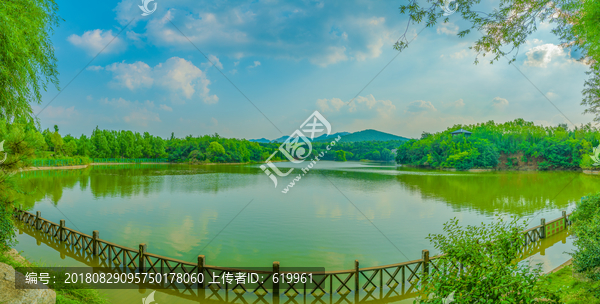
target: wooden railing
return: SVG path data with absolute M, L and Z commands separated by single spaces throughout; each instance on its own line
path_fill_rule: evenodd
M 21 208 L 15 213 L 15 217 L 23 223 L 25 227 L 38 231 L 47 236 L 48 241 L 65 248 L 75 256 L 100 267 L 107 267 L 119 272 L 142 272 L 160 274 L 176 273 L 201 274 L 208 278 L 214 275 L 245 273 L 255 273 L 267 275 L 263 281 L 267 281 L 274 275 L 293 272 L 281 271 L 280 262 L 274 262 L 270 270 L 255 270 L 232 268 L 207 265 L 205 255 L 199 255 L 196 262 L 189 262 L 149 253 L 146 244 L 139 244 L 137 249 L 123 246 L 100 239 L 97 229 L 90 235 L 66 227 L 64 219 L 58 224 L 41 217 L 41 212 L 37 211 L 35 215 Z M 355 301 L 360 303 L 359 292 L 366 292 L 366 297 L 371 297 L 375 289 L 382 293 L 384 287 L 396 293 L 395 300 L 417 296 L 419 288 L 418 284 L 422 277 L 434 271 L 439 271 L 437 263 L 441 255 L 430 257 L 428 250 L 423 250 L 421 258 L 416 260 L 381 266 L 361 268 L 357 259 L 352 269 L 313 273 L 313 287 L 300 283 L 285 283 L 273 284 L 271 291 L 274 297 L 282 294 L 293 296 L 301 294 L 319 297 L 336 294 L 345 297 L 354 292 Z M 542 218 L 540 225 L 523 231 L 525 241 L 524 252 L 531 249 L 542 239 L 560 232 L 572 223 L 564 210 L 562 216 L 547 223 Z M 257 287 L 249 288 L 244 284 L 211 283 L 206 280 L 197 286 L 198 292 L 193 292 L 191 284 L 183 291 L 198 296 L 203 295 L 205 289 L 214 291 L 223 290 L 250 292 L 259 295 L 269 294 L 269 290 L 259 283 Z
M 164 158 L 94 158 L 93 161 L 95 163 L 163 163 L 168 162 L 168 159 Z
M 72 159 L 36 159 L 32 160 L 32 165 L 35 167 L 42 167 L 63 166 L 68 166 L 83 165 L 83 159 L 78 158 L 74 158 Z

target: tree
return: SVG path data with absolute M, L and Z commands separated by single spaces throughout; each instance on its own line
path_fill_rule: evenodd
M 61 136 L 58 132 L 58 130 L 55 125 L 55 130 L 56 130 L 51 136 L 51 141 L 55 151 L 57 155 L 58 154 L 62 153 L 63 141 L 62 137 Z
M 582 273 L 594 280 L 600 280 L 600 274 L 597 270 L 600 265 L 600 244 L 598 240 L 598 235 L 600 231 L 600 193 L 586 196 L 579 201 L 573 213 L 570 218 L 573 222 L 572 228 L 576 238 L 574 242 L 576 249 L 572 255 L 574 268 L 578 272 Z
M 520 224 L 516 218 L 506 221 L 500 219 L 489 224 L 482 224 L 478 226 L 460 226 L 458 220 L 454 218 L 443 225 L 444 234 L 431 234 L 427 237 L 439 251 L 445 255 L 436 260 L 436 270 L 429 268 L 432 272 L 424 278 L 423 290 L 425 295 L 429 295 L 428 299 L 420 300 L 424 303 L 440 303 L 452 293 L 456 303 L 533 303 L 542 298 L 555 298 L 544 289 L 545 282 L 540 279 L 542 272 L 540 267 L 533 268 L 527 263 L 518 263 L 514 260 L 518 258 L 524 244 L 524 239 L 522 233 L 525 223 Z
M 551 31 L 561 39 L 562 46 L 582 51 L 580 60 L 590 66 L 588 73 L 591 77 L 584 83 L 583 98 L 581 104 L 588 107 L 584 112 L 594 114 L 596 123 L 600 121 L 600 28 L 598 20 L 600 19 L 600 2 L 593 0 L 512 0 L 500 1 L 499 7 L 489 14 L 479 11 L 477 6 L 482 0 L 458 0 L 455 4 L 459 15 L 470 24 L 470 28 L 459 32 L 457 36 L 464 37 L 473 30 L 483 35 L 470 48 L 478 52 L 474 62 L 477 64 L 480 55 L 491 54 L 490 64 L 514 52 L 511 60 L 507 58 L 510 64 L 515 61 L 520 47 L 527 42 L 529 35 L 536 31 L 539 22 L 547 21 L 556 25 Z M 419 24 L 425 21 L 426 27 L 431 27 L 441 20 L 445 23 L 449 21 L 448 16 L 443 17 L 444 12 L 439 9 L 440 0 L 425 0 L 430 6 L 422 7 L 419 0 L 408 0 L 408 4 L 400 6 L 400 13 L 408 15 L 409 19 L 406 30 L 394 47 L 400 51 L 408 47 L 409 40 L 406 36 L 410 24 Z
M 337 150 L 335 153 L 335 160 L 338 161 L 347 161 L 346 156 L 346 152 L 342 150 Z
M 8 123 L 14 118 L 30 118 L 32 111 L 30 103 L 41 103 L 41 90 L 46 90 L 49 83 L 54 84 L 58 89 L 58 72 L 56 66 L 56 60 L 51 40 L 54 27 L 58 25 L 59 18 L 57 14 L 58 7 L 54 0 L 21 0 L 17 1 L 3 1 L 0 5 L 0 118 L 6 119 Z
M 207 154 L 207 158 L 213 160 L 218 160 L 219 157 L 223 157 L 226 153 L 224 147 L 219 143 L 215 141 L 211 142 L 207 150 L 206 149 Z
M 393 154 L 392 156 L 391 150 L 390 150 L 386 148 L 381 151 L 381 159 L 385 161 L 389 161 L 393 159 Z

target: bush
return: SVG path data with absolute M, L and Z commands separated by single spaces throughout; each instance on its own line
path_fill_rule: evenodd
M 444 234 L 429 235 L 427 238 L 433 243 L 434 247 L 446 254 L 433 262 L 440 271 L 432 271 L 423 284 L 424 295 L 430 295 L 427 299 L 419 300 L 423 303 L 442 303 L 442 300 L 453 294 L 454 303 L 532 303 L 542 298 L 554 298 L 543 287 L 545 283 L 540 280 L 541 270 L 538 266 L 534 268 L 527 264 L 515 262 L 523 245 L 523 236 L 521 232 L 525 226 L 518 224 L 517 219 L 507 221 L 500 220 L 489 224 L 461 227 L 455 218 L 444 224 Z M 454 265 L 462 265 L 462 270 Z
M 576 248 L 573 254 L 573 264 L 575 271 L 584 273 L 588 277 L 594 280 L 600 280 L 600 273 L 597 271 L 600 266 L 600 193 L 586 196 L 582 198 L 577 204 L 576 208 L 571 216 L 571 220 L 573 221 L 572 230 L 576 237 L 574 244 Z

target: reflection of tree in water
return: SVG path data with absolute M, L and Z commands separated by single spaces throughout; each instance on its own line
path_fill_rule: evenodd
M 327 175 L 342 179 L 352 179 L 358 182 L 352 187 L 367 192 L 380 192 L 399 185 L 412 195 L 419 195 L 423 198 L 442 200 L 457 211 L 466 210 L 476 210 L 483 213 L 507 213 L 519 215 L 530 214 L 546 208 L 564 209 L 571 203 L 579 200 L 582 196 L 597 191 L 600 181 L 600 177 L 574 172 L 484 172 L 479 173 L 414 170 L 401 169 L 392 173 L 388 170 L 375 171 L 371 168 L 364 170 L 342 171 L 326 171 Z
M 29 171 L 22 174 L 22 188 L 26 194 L 20 198 L 25 206 L 31 207 L 38 201 L 48 197 L 56 205 L 62 196 L 64 187 L 71 189 L 78 184 L 81 190 L 85 191 L 89 186 L 94 198 L 111 197 L 128 197 L 141 195 L 145 196 L 159 192 L 168 183 L 170 192 L 205 192 L 216 193 L 227 189 L 243 187 L 256 183 L 256 179 L 250 179 L 242 176 L 242 174 L 264 174 L 259 168 L 247 166 L 221 165 L 190 166 L 184 165 L 138 165 L 107 165 L 91 166 L 85 169 Z
M 21 179 L 20 184 L 23 194 L 19 197 L 18 201 L 26 207 L 33 207 L 35 203 L 47 197 L 55 206 L 62 197 L 64 188 L 73 189 L 78 182 L 82 190 L 86 189 L 90 172 L 90 168 L 77 170 L 53 170 L 29 171 L 21 173 Z

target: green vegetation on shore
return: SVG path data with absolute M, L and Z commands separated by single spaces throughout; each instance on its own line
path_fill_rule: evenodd
M 187 136 L 183 138 L 176 138 L 173 133 L 168 140 L 145 132 L 142 134 L 130 131 L 101 130 L 97 127 L 88 138 L 85 134 L 77 138 L 69 134 L 64 137 L 60 135 L 58 126 L 54 126 L 54 131 L 47 129 L 38 132 L 37 137 L 43 139 L 36 148 L 36 160 L 50 162 L 57 159 L 86 159 L 106 158 L 111 159 L 127 158 L 132 159 L 147 158 L 151 159 L 166 158 L 170 162 L 213 163 L 248 163 L 264 161 L 274 152 L 278 150 L 281 143 L 263 143 L 251 142 L 245 139 L 225 138 L 217 134 L 200 136 Z M 364 159 L 380 161 L 389 161 L 394 160 L 392 150 L 403 142 L 403 140 L 393 140 L 389 141 L 371 141 L 341 142 L 331 147 L 331 151 L 324 154 L 323 160 L 359 160 Z M 316 156 L 321 152 L 325 152 L 329 142 L 313 142 L 312 147 L 312 156 Z M 285 160 L 285 156 L 278 152 L 271 160 Z M 335 157 L 343 153 L 345 158 Z M 33 124 L 32 128 L 37 131 Z
M 108 303 L 107 299 L 100 294 L 97 290 L 88 287 L 80 283 L 76 283 L 73 285 L 69 284 L 61 286 L 63 288 L 57 288 L 61 283 L 49 282 L 48 287 L 55 290 L 56 294 L 56 304 L 101 304 Z M 8 251 L 4 251 L 0 250 L 0 262 L 11 266 L 14 268 L 21 267 L 25 268 L 34 267 L 46 267 L 45 265 L 41 265 L 37 263 L 33 263 L 20 258 L 21 257 L 16 258 L 9 254 Z M 50 274 L 50 277 L 60 277 L 62 276 L 51 269 L 45 271 Z
M 600 143 L 600 131 L 589 124 L 581 126 L 571 130 L 565 125 L 554 127 L 537 126 L 522 119 L 517 119 L 506 123 L 496 123 L 492 121 L 471 125 L 456 125 L 444 131 L 433 134 L 423 133 L 421 140 L 410 140 L 400 146 L 397 152 L 396 161 L 401 164 L 437 168 L 455 168 L 459 170 L 467 170 L 473 168 L 514 168 L 528 164 L 533 168 L 542 170 L 553 169 L 563 169 L 570 170 L 582 168 L 587 169 L 592 167 L 592 161 L 588 155 L 592 153 L 593 147 Z M 461 135 L 452 136 L 451 132 L 461 128 L 473 133 L 469 136 Z
M 574 272 L 572 265 L 568 265 L 553 273 L 546 275 L 548 284 L 545 286 L 549 291 L 557 295 L 560 300 L 559 303 L 572 304 L 600 304 L 600 281 L 596 281 L 586 278 L 582 275 Z

